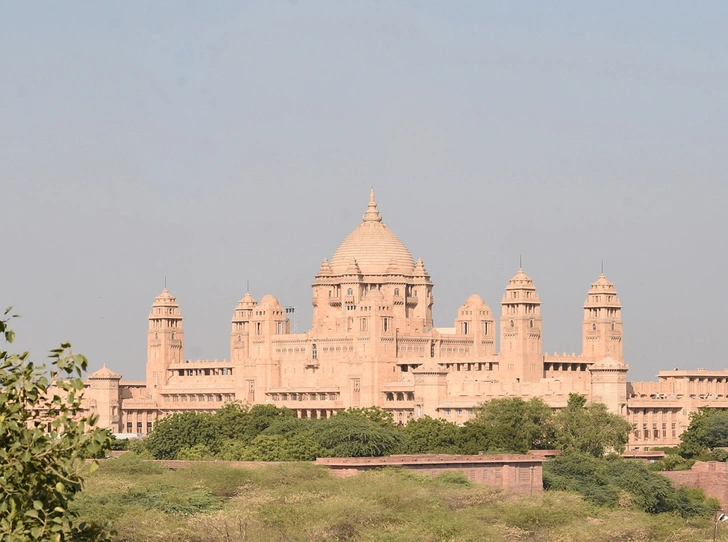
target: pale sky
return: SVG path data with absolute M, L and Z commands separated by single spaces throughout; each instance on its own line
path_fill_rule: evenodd
M 549 352 L 581 352 L 582 304 L 602 262 L 623 303 L 625 355 L 631 381 L 654 379 L 659 369 L 728 368 L 725 320 L 728 93 L 728 2 L 366 2 L 358 1 L 164 2 L 0 2 L 0 193 L 2 229 L 0 303 L 19 312 L 17 349 L 30 349 L 35 361 L 63 340 L 89 357 L 92 371 L 104 363 L 130 380 L 143 378 L 149 307 L 166 282 L 185 316 L 186 358 L 229 358 L 230 318 L 249 281 L 254 298 L 272 292 L 284 305 L 299 307 L 299 332 L 310 328 L 312 280 L 320 264 L 359 223 L 373 185 L 384 221 L 425 264 L 435 284 L 435 325 L 451 327 L 458 308 L 471 293 L 479 293 L 499 318 L 502 293 L 522 254 L 524 270 L 533 277 L 542 301 L 544 349 Z

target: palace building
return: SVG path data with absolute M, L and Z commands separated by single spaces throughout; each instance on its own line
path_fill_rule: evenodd
M 475 406 L 490 399 L 508 397 L 539 397 L 555 409 L 564 407 L 571 391 L 587 396 L 590 401 L 601 402 L 633 424 L 629 448 L 676 445 L 689 423 L 688 414 L 701 406 L 728 408 L 728 371 L 661 371 L 657 382 L 628 382 L 623 353 L 621 304 L 613 284 L 602 273 L 586 292 L 580 355 L 544 354 L 542 346 L 541 303 L 533 280 L 520 268 L 505 287 L 497 326 L 493 310 L 475 293 L 459 308 L 452 327 L 436 327 L 432 315 L 434 285 L 422 259 L 415 261 L 406 246 L 383 222 L 372 192 L 361 223 L 345 238 L 330 260 L 324 259 L 312 283 L 313 316 L 310 332 L 293 334 L 287 309 L 271 294 L 256 301 L 249 292 L 237 303 L 232 316 L 229 361 L 185 359 L 183 319 L 177 299 L 165 289 L 154 301 L 148 319 L 146 380 L 128 382 L 105 366 L 87 377 L 85 396 L 86 407 L 100 416 L 99 424 L 117 433 L 146 434 L 156 420 L 173 412 L 214 410 L 231 401 L 272 404 L 293 409 L 298 417 L 321 418 L 350 407 L 378 406 L 392 413 L 399 423 L 426 415 L 464 424 Z

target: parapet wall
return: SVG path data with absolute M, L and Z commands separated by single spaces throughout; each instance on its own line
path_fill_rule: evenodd
M 469 480 L 513 493 L 531 495 L 543 492 L 542 471 L 543 458 L 530 455 L 508 454 L 494 454 L 470 456 L 462 455 L 446 455 L 423 454 L 419 455 L 397 455 L 386 457 L 340 458 L 318 458 L 316 464 L 327 466 L 336 477 L 354 476 L 364 471 L 389 466 L 399 466 L 433 477 L 448 471 L 462 472 Z
M 663 471 L 659 473 L 671 480 L 678 487 L 684 486 L 703 489 L 707 497 L 713 497 L 717 499 L 723 507 L 728 506 L 728 463 L 722 462 L 696 462 L 688 471 Z

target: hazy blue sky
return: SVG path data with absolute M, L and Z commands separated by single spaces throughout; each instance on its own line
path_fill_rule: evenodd
M 284 305 L 299 306 L 299 331 L 310 327 L 311 283 L 323 257 L 330 257 L 364 213 L 371 185 L 386 223 L 425 264 L 435 284 L 435 325 L 450 326 L 467 295 L 479 292 L 499 317 L 501 295 L 522 254 L 524 267 L 540 291 L 546 351 L 580 352 L 582 307 L 590 283 L 598 277 L 602 258 L 624 306 L 624 349 L 632 380 L 652 379 L 661 368 L 727 368 L 725 212 L 728 201 L 726 150 L 728 146 L 728 2 L 293 2 L 0 2 L 0 196 L 3 232 L 0 301 L 24 315 L 16 324 L 19 348 L 29 348 L 36 358 L 65 339 L 90 358 L 92 370 L 105 363 L 131 380 L 143 377 L 149 307 L 166 279 L 185 316 L 186 358 L 229 358 L 230 317 L 248 279 L 256 299 L 273 292 Z

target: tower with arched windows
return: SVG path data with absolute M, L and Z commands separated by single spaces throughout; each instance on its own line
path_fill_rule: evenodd
M 613 284 L 602 273 L 596 282 L 592 283 L 584 305 L 584 318 L 582 326 L 582 355 L 587 359 L 596 361 L 609 357 L 620 362 L 624 362 L 622 347 L 622 329 L 621 304 Z
M 146 369 L 146 379 L 148 392 L 154 399 L 158 396 L 160 387 L 167 383 L 167 369 L 170 365 L 182 363 L 184 359 L 184 331 L 182 325 L 182 318 L 176 298 L 170 294 L 165 286 L 160 295 L 156 297 L 149 315 L 147 364 Z
M 500 325 L 500 345 L 499 362 L 501 371 L 505 370 L 518 381 L 537 382 L 543 375 L 542 338 L 542 321 L 540 311 L 540 300 L 532 280 L 519 268 L 517 274 L 511 278 L 502 301 L 502 313 Z

